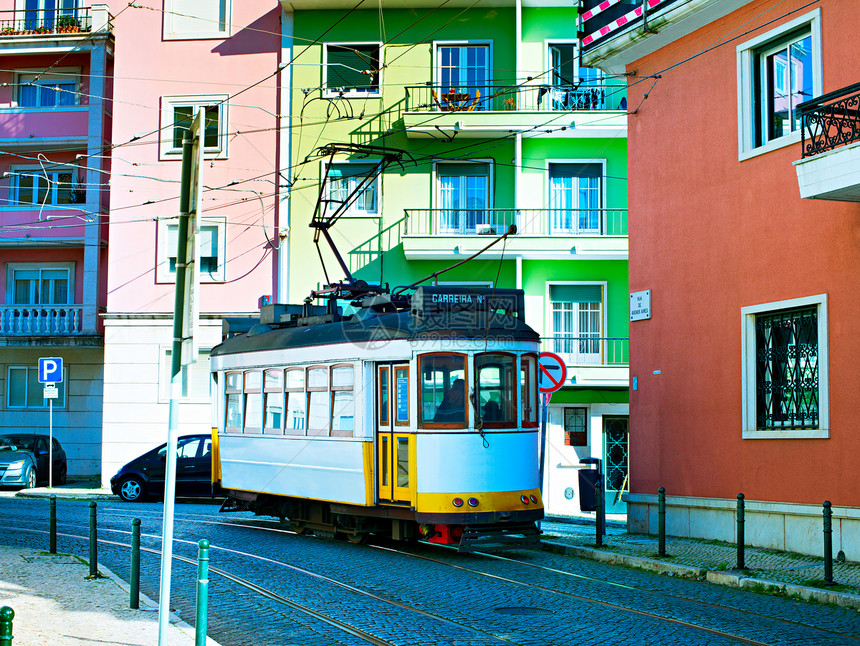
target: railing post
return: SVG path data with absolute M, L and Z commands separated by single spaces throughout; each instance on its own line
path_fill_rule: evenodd
M 52 494 L 50 497 L 49 506 L 49 551 L 52 555 L 57 553 L 57 526 L 56 503 L 56 495 Z
M 737 560 L 736 569 L 741 570 L 745 569 L 744 556 L 745 545 L 744 514 L 744 493 L 737 493 Z
M 824 501 L 823 505 L 824 539 L 824 579 L 827 585 L 834 585 L 833 576 L 832 539 L 832 510 L 830 501 Z
M 603 526 L 605 521 L 604 515 L 605 513 L 604 501 L 603 480 L 602 474 L 599 474 L 595 484 L 596 524 L 595 522 L 596 540 L 596 547 L 602 547 L 604 530 Z
M 15 614 L 13 609 L 7 606 L 0 608 L 0 646 L 12 646 L 13 636 L 13 621 Z
M 209 580 L 208 576 L 209 558 L 209 549 L 210 545 L 209 541 L 205 539 L 201 539 L 198 543 L 199 550 L 198 559 L 197 599 L 196 610 L 195 646 L 205 646 L 207 635 L 208 599 L 208 588 Z
M 666 556 L 665 516 L 666 512 L 665 501 L 665 488 L 661 486 L 658 490 L 658 556 Z
M 132 521 L 131 563 L 130 584 L 130 603 L 129 607 L 132 609 L 139 609 L 140 571 L 140 530 L 141 520 L 135 517 Z
M 89 576 L 94 578 L 98 576 L 97 561 L 97 543 L 96 502 L 92 501 L 89 504 Z

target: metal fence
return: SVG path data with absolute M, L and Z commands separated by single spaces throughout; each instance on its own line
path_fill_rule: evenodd
M 542 337 L 542 349 L 559 355 L 567 365 L 623 366 L 629 365 L 629 339 L 625 337 L 603 337 L 587 335 L 583 336 L 563 335 Z
M 614 235 L 627 236 L 627 209 L 494 209 L 407 209 L 404 233 L 408 235 L 501 235 L 514 223 L 519 234 L 544 235 L 564 235 L 587 236 Z
M 79 8 L 31 9 L 0 11 L 0 36 L 90 32 L 92 28 L 92 17 L 89 6 Z
M 839 146 L 860 140 L 860 82 L 837 90 L 800 104 L 797 109 L 802 119 L 801 139 L 802 157 L 807 157 L 833 149 Z

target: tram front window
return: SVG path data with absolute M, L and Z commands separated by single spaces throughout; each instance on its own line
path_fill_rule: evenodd
M 486 426 L 499 427 L 512 427 L 516 425 L 517 419 L 516 392 L 517 388 L 516 356 L 498 353 L 477 354 L 475 358 L 476 384 L 476 414 Z
M 420 403 L 422 424 L 443 424 L 447 426 L 463 427 L 467 424 L 466 405 L 466 383 L 465 376 L 466 356 L 457 354 L 435 354 L 420 356 L 421 388 L 421 396 Z

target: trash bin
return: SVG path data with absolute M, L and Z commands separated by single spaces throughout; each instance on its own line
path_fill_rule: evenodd
M 602 467 L 602 461 L 597 458 L 585 458 L 580 461 L 580 465 L 594 465 L 595 469 L 588 469 L 584 468 L 579 470 L 579 475 L 580 505 L 581 511 L 597 511 L 597 504 L 595 496 L 595 486 L 599 479 L 603 478 Z

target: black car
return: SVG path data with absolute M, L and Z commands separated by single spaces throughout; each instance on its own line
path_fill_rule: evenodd
M 58 441 L 42 434 L 11 434 L 9 435 L 0 435 L 0 486 L 12 486 L 20 488 L 35 488 L 39 482 L 49 482 L 49 458 L 53 458 L 53 485 L 65 484 L 67 476 L 67 461 L 66 454 Z M 49 449 L 49 442 L 52 442 L 52 457 Z
M 124 465 L 110 481 L 112 492 L 127 502 L 140 501 L 149 497 L 159 498 L 164 496 L 167 444 L 162 444 Z M 212 440 L 209 434 L 182 436 L 178 438 L 177 448 L 176 496 L 211 496 L 216 494 L 211 483 L 212 457 Z

